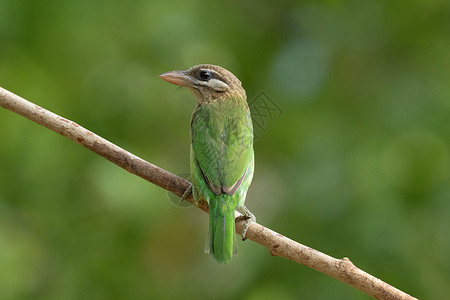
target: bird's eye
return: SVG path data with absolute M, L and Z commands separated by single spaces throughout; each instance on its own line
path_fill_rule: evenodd
M 207 81 L 212 78 L 213 78 L 212 74 L 210 74 L 212 73 L 206 70 L 201 70 L 196 73 L 197 80 L 198 79 L 203 81 Z

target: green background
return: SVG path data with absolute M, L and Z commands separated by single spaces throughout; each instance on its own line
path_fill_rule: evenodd
M 88 1 L 84 0 L 34 1 L 0 0 L 0 86 L 9 90 L 83 126 L 139 156 L 171 172 L 185 176 L 189 169 L 189 119 L 195 103 L 192 95 L 159 79 L 157 75 L 169 70 L 186 68 L 199 63 L 214 63 L 229 69 L 241 79 L 251 101 L 262 91 L 282 110 L 281 116 L 267 116 L 255 142 L 256 162 L 255 176 L 246 201 L 260 223 L 291 238 L 337 258 L 349 257 L 358 267 L 419 298 L 443 299 L 450 294 L 450 11 L 449 1 L 238 1 Z M 239 253 L 229 265 L 219 265 L 202 252 L 207 231 L 207 215 L 193 207 L 176 208 L 167 192 L 121 169 L 76 144 L 9 111 L 0 108 L 0 299 L 369 299 L 364 294 L 336 280 L 285 259 L 270 256 L 265 248 L 252 242 L 239 243 Z M 257 100 L 252 110 L 262 112 Z

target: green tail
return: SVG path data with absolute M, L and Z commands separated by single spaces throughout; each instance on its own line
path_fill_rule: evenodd
M 232 258 L 234 251 L 235 223 L 234 212 L 235 210 L 234 199 L 230 196 L 223 194 L 210 200 L 209 214 L 210 218 L 209 224 L 210 230 L 210 247 L 209 251 L 210 253 L 218 263 L 228 263 Z

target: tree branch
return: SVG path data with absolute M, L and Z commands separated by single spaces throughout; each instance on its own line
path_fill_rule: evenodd
M 10 92 L 0 87 L 0 105 L 6 109 L 14 112 L 64 136 L 112 162 L 122 168 L 156 185 L 181 197 L 190 184 L 188 181 L 158 167 L 130 153 L 75 123 L 57 115 Z M 348 258 L 337 259 L 294 241 L 259 224 L 253 222 L 249 227 L 246 238 L 260 244 L 268 249 L 271 255 L 283 257 L 304 265 L 348 284 L 377 299 L 417 299 L 405 293 L 354 266 Z M 238 234 L 242 233 L 244 221 L 236 221 L 236 230 Z M 209 207 L 204 201 L 196 205 L 207 213 Z M 195 205 L 193 198 L 189 196 L 186 200 Z M 236 216 L 240 215 L 236 211 Z

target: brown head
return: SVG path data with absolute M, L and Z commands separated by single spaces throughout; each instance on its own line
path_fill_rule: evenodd
M 195 93 L 198 103 L 201 103 L 225 99 L 232 97 L 238 96 L 244 99 L 246 98 L 245 90 L 243 89 L 240 81 L 237 77 L 227 70 L 219 66 L 206 64 L 198 65 L 184 71 L 172 71 L 161 74 L 159 77 L 171 83 L 178 85 L 187 87 Z

